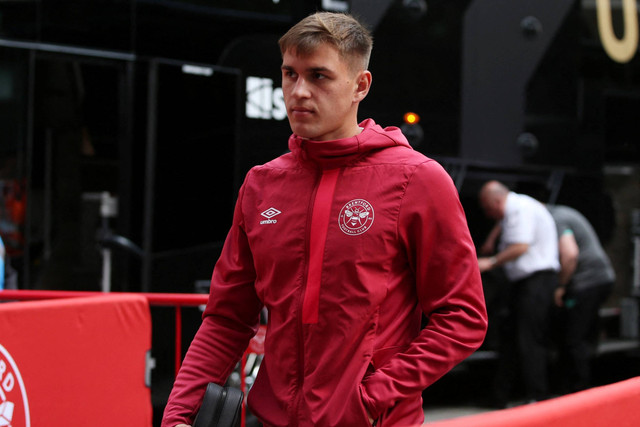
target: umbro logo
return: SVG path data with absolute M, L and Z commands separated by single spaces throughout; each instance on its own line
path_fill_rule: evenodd
M 279 210 L 272 207 L 271 207 L 260 214 L 267 219 L 260 222 L 261 225 L 268 224 L 274 224 L 278 221 L 272 218 L 282 213 Z

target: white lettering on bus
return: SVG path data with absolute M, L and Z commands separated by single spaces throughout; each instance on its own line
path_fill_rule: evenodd
M 282 120 L 286 118 L 286 108 L 284 102 L 283 92 L 281 87 L 273 88 L 273 80 L 267 78 L 248 76 L 246 82 L 246 104 L 245 113 L 247 118 L 270 120 L 268 119 Z

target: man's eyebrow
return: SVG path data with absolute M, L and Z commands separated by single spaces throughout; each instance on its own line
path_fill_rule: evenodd
M 334 72 L 330 69 L 326 67 L 318 66 L 320 67 L 313 67 L 308 69 L 309 72 L 316 72 L 314 73 L 321 72 L 328 73 L 332 73 Z
M 330 69 L 326 67 L 322 66 L 317 66 L 319 67 L 311 67 L 305 70 L 308 72 L 312 73 L 323 72 L 328 73 L 332 73 L 334 72 Z M 295 68 L 289 65 L 283 64 L 281 67 L 282 70 L 289 71 L 293 71 L 294 69 Z

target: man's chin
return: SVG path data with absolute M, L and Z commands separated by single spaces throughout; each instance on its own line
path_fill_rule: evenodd
M 314 140 L 317 136 L 317 133 L 313 132 L 307 128 L 299 126 L 293 126 L 292 129 L 293 133 L 300 137 L 304 139 Z

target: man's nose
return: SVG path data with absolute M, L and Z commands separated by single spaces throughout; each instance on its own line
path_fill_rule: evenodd
M 309 85 L 306 79 L 300 77 L 296 81 L 292 92 L 294 96 L 301 98 L 308 98 L 310 95 Z

